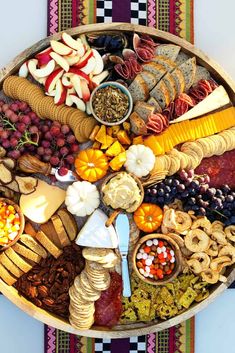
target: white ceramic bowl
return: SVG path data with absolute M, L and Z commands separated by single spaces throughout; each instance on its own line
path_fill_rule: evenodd
M 90 99 L 90 106 L 92 114 L 96 120 L 100 123 L 104 125 L 111 126 L 119 125 L 123 123 L 126 119 L 127 120 L 131 113 L 133 108 L 133 100 L 131 95 L 129 91 L 125 86 L 118 82 L 112 81 L 106 81 L 108 82 L 104 82 L 97 86 L 92 92 Z M 123 118 L 118 121 L 112 123 L 110 122 L 105 121 L 99 118 L 95 113 L 93 107 L 92 101 L 95 94 L 98 90 L 108 86 L 112 86 L 120 89 L 123 93 L 127 95 L 129 102 L 129 108 L 127 113 Z

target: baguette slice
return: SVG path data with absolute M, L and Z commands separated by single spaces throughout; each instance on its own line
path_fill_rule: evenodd
M 185 81 L 184 76 L 181 70 L 177 67 L 171 74 L 173 79 L 174 79 L 176 90 L 176 96 L 177 96 L 184 92 L 185 88 Z
M 165 57 L 161 55 L 157 55 L 153 57 L 152 61 L 163 66 L 167 72 L 169 72 L 173 71 L 176 67 L 177 66 L 174 61 L 171 60 L 166 57 Z
M 40 230 L 42 230 L 47 236 L 57 247 L 61 249 L 61 243 L 60 241 L 57 233 L 52 222 L 53 221 L 49 221 L 45 223 L 40 225 Z
M 12 286 L 17 280 L 17 278 L 15 277 L 9 272 L 8 271 L 1 263 L 0 266 L 0 277 L 4 282 L 10 286 Z
M 148 99 L 149 95 L 149 90 L 147 85 L 143 78 L 139 75 L 137 75 L 135 79 L 133 81 L 128 88 L 132 97 L 133 101 L 133 103 L 137 102 L 139 100 L 145 101 Z
M 174 101 L 174 100 L 176 96 L 176 89 L 175 82 L 171 74 L 168 72 L 162 79 L 162 80 L 166 85 L 168 89 L 170 96 L 170 100 L 171 102 Z
M 160 55 L 166 57 L 171 60 L 174 61 L 175 61 L 181 49 L 181 47 L 173 44 L 164 44 L 157 46 L 155 52 L 156 55 Z
M 141 119 L 139 115 L 135 112 L 133 112 L 130 116 L 131 131 L 136 135 L 147 135 L 147 128 L 145 123 L 143 119 Z
M 194 57 L 192 58 L 191 58 L 179 66 L 179 68 L 184 76 L 185 82 L 185 91 L 187 92 L 192 85 L 195 79 L 196 71 L 196 58 Z
M 5 253 L 12 262 L 17 266 L 25 273 L 26 273 L 32 269 L 32 265 L 23 258 L 20 256 L 11 248 L 11 247 L 7 249 L 6 248 Z
M 24 244 L 24 245 L 35 253 L 42 257 L 43 259 L 47 258 L 47 253 L 46 251 L 31 235 L 27 234 L 22 234 L 20 238 L 20 242 Z
M 146 102 L 149 104 L 155 107 L 155 113 L 160 113 L 162 112 L 162 108 L 161 107 L 154 97 L 150 97 L 148 101 Z
M 41 256 L 40 256 L 26 247 L 22 245 L 17 242 L 17 243 L 12 246 L 12 249 L 20 255 L 21 255 L 27 259 L 28 259 L 36 263 L 39 263 L 41 259 Z
M 164 75 L 166 73 L 166 69 L 161 65 L 156 63 L 156 62 L 151 61 L 151 62 L 143 64 L 142 66 L 145 71 L 148 71 L 154 75 L 157 83 L 160 81 L 160 80 Z
M 145 70 L 141 72 L 140 75 L 144 80 L 148 87 L 149 91 L 157 84 L 157 81 L 154 74 L 148 71 Z
M 24 272 L 11 261 L 4 252 L 0 255 L 0 263 L 9 271 L 17 278 L 21 277 L 24 273 Z
M 182 51 L 180 51 L 175 61 L 176 65 L 178 66 L 190 59 L 190 56 Z
M 142 119 L 146 122 L 147 122 L 149 115 L 153 114 L 155 110 L 155 107 L 147 103 L 141 101 L 137 101 L 134 107 L 134 112 L 136 112 L 139 116 Z
M 62 254 L 62 250 L 57 247 L 49 238 L 44 232 L 40 230 L 36 235 L 36 239 L 41 243 L 43 247 L 47 249 L 47 250 L 53 257 L 57 258 Z
M 155 98 L 161 107 L 163 109 L 167 107 L 169 105 L 170 101 L 170 94 L 168 89 L 165 83 L 161 80 L 153 89 L 150 93 L 150 96 Z
M 58 235 L 62 248 L 71 244 L 70 240 L 68 236 L 61 220 L 59 216 L 55 214 L 51 218 L 51 220 Z
M 193 84 L 194 85 L 196 85 L 199 81 L 203 79 L 204 80 L 210 80 L 211 78 L 211 76 L 209 72 L 206 68 L 199 65 L 196 66 L 196 71 L 195 78 Z
M 60 218 L 67 233 L 71 241 L 72 241 L 76 238 L 78 231 L 78 227 L 74 217 L 64 208 L 65 209 L 59 209 L 57 213 Z

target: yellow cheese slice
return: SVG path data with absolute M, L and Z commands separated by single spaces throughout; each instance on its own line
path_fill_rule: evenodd
M 64 201 L 65 199 L 66 192 L 58 187 L 50 185 L 45 182 L 41 180 L 38 180 L 38 184 L 35 191 L 28 195 L 21 195 L 20 200 L 20 207 L 24 215 L 28 217 L 32 221 L 36 223 L 43 223 L 47 222 Z

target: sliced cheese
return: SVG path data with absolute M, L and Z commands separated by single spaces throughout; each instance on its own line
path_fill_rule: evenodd
M 100 248 L 117 248 L 118 243 L 117 240 L 117 236 L 115 230 L 113 226 L 106 227 L 105 224 L 108 218 L 101 210 L 97 209 L 88 219 L 86 223 L 80 231 L 75 241 L 77 245 L 89 247 Z
M 41 180 L 38 180 L 38 184 L 35 191 L 28 195 L 21 195 L 20 200 L 20 207 L 24 215 L 28 217 L 32 221 L 36 223 L 43 223 L 47 222 L 64 201 L 65 199 L 66 192 L 58 187 L 50 185 L 45 182 Z
M 223 86 L 219 86 L 203 100 L 187 112 L 178 118 L 176 119 L 171 121 L 170 124 L 178 123 L 178 122 L 195 118 L 207 114 L 223 107 L 231 105 L 230 99 L 226 91 Z

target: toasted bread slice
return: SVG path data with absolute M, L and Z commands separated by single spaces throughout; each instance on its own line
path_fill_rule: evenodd
M 142 66 L 145 71 L 148 71 L 154 75 L 157 83 L 160 81 L 160 80 L 164 75 L 166 73 L 166 69 L 161 65 L 156 63 L 156 62 L 151 61 L 151 62 L 143 64 Z
M 162 44 L 158 46 L 157 45 L 155 52 L 156 55 L 160 55 L 165 57 L 173 61 L 175 61 L 181 49 L 181 47 L 173 44 Z
M 166 57 L 159 55 L 155 55 L 157 56 L 153 57 L 152 61 L 163 66 L 167 72 L 169 72 L 173 71 L 176 67 L 177 66 L 174 61 L 171 60 Z
M 166 85 L 168 89 L 170 96 L 170 100 L 171 102 L 174 101 L 174 100 L 176 96 L 176 89 L 175 82 L 171 74 L 172 73 L 167 73 L 162 79 L 163 81 Z
M 184 76 L 181 70 L 177 67 L 171 74 L 172 78 L 174 79 L 176 90 L 176 96 L 177 96 L 184 92 L 185 88 L 185 81 Z
M 17 243 L 12 246 L 12 249 L 20 255 L 21 255 L 27 259 L 28 259 L 36 263 L 39 263 L 41 259 L 41 256 L 40 256 L 29 249 L 23 245 L 17 242 Z
M 36 231 L 30 222 L 26 222 L 24 230 L 25 233 L 31 235 L 33 237 L 35 237 L 37 232 Z
M 59 239 L 59 237 L 56 231 L 52 222 L 53 221 L 49 221 L 45 223 L 40 225 L 40 230 L 42 230 L 47 236 L 58 248 L 62 249 L 61 243 Z
M 187 92 L 192 85 L 195 79 L 196 71 L 196 58 L 194 57 L 192 58 L 191 58 L 179 66 L 179 68 L 182 72 L 184 76 L 185 82 L 185 91 Z
M 142 79 L 141 75 L 137 75 L 135 79 L 133 81 L 128 88 L 129 92 L 130 91 L 133 101 L 133 103 L 137 102 L 138 100 L 145 101 L 148 99 L 149 95 L 149 90 L 147 85 L 143 78 Z
M 142 101 L 137 101 L 134 107 L 134 111 L 138 114 L 140 118 L 147 122 L 149 116 L 154 113 L 155 109 L 155 107 L 149 104 Z
M 11 247 L 7 249 L 6 248 L 5 253 L 12 262 L 17 266 L 25 273 L 26 273 L 32 269 L 32 265 L 22 257 L 20 256 L 11 248 Z
M 0 266 L 0 277 L 4 282 L 10 286 L 12 286 L 17 280 L 17 278 L 10 273 L 1 263 Z
M 155 107 L 155 113 L 161 113 L 162 111 L 162 109 L 159 104 L 154 97 L 150 97 L 148 101 L 146 102 L 149 104 Z
M 57 214 L 60 218 L 67 233 L 71 241 L 73 241 L 76 237 L 78 233 L 78 227 L 74 217 L 64 208 L 57 211 Z
M 41 244 L 53 257 L 57 258 L 62 254 L 62 250 L 57 247 L 49 238 L 44 232 L 40 230 L 36 235 L 36 238 Z
M 199 65 L 196 66 L 196 71 L 195 78 L 193 84 L 193 86 L 197 84 L 200 80 L 210 80 L 211 78 L 210 72 L 204 67 L 203 67 Z
M 22 234 L 20 238 L 20 242 L 24 244 L 24 245 L 35 253 L 42 257 L 43 259 L 47 258 L 47 252 L 35 239 L 35 238 L 28 234 Z
M 133 112 L 130 116 L 131 131 L 136 135 L 146 135 L 147 133 L 147 128 L 145 123 L 143 119 L 141 119 L 139 115 L 135 112 Z
M 154 74 L 148 71 L 145 70 L 141 72 L 140 75 L 144 80 L 147 85 L 149 90 L 151 90 L 157 83 L 157 81 Z
M 170 94 L 168 88 L 164 82 L 164 81 L 161 80 L 153 89 L 150 93 L 150 96 L 155 98 L 161 107 L 163 109 L 167 107 L 169 105 L 170 101 Z
M 24 273 L 24 272 L 11 261 L 4 252 L 0 255 L 0 263 L 9 271 L 17 278 L 21 277 Z
M 61 220 L 59 216 L 55 214 L 51 218 L 51 220 L 58 235 L 62 248 L 71 244 L 68 236 Z
M 185 62 L 189 59 L 190 59 L 190 56 L 189 55 L 185 53 L 181 50 L 178 55 L 175 61 L 176 65 L 178 66 Z

